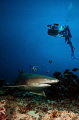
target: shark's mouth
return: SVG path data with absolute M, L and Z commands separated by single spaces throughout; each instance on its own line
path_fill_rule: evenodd
M 43 87 L 47 87 L 51 86 L 50 83 L 42 83 L 38 86 Z

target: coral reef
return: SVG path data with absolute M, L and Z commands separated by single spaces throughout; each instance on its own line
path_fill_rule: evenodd
M 67 98 L 71 99 L 71 101 L 74 99 L 79 99 L 79 79 L 76 75 L 71 72 L 68 71 L 68 68 L 66 71 L 66 75 L 65 73 L 63 77 L 59 72 L 55 72 L 54 74 L 54 78 L 55 76 L 58 80 L 59 78 L 59 83 L 58 83 L 54 85 L 50 87 L 52 88 L 47 88 L 46 90 L 46 94 L 48 99 L 58 99 L 59 100 Z
M 1 100 L 0 103 L 0 120 L 6 120 L 6 110 L 4 106 L 5 104 L 5 100 Z
M 44 99 L 38 96 L 37 95 L 35 99 L 35 96 L 32 96 L 28 97 L 28 95 L 23 98 L 21 97 L 17 97 L 9 95 L 7 95 L 5 96 L 0 97 L 1 103 L 0 101 L 1 105 L 2 105 L 2 102 L 3 104 L 3 106 L 0 107 L 3 107 L 4 106 L 3 110 L 2 108 L 2 112 L 0 108 L 0 115 L 1 115 L 0 117 L 2 117 L 1 120 L 79 120 L 79 101 L 73 100 L 72 104 L 71 101 L 68 99 L 62 100 L 58 102 L 59 101 L 53 101 Z M 3 99 L 5 99 L 5 103 L 4 101 L 3 103 Z
M 76 114 L 71 111 L 70 112 L 66 111 L 57 111 L 56 109 L 52 111 L 48 111 L 47 113 L 42 120 L 79 120 L 79 116 L 76 112 Z

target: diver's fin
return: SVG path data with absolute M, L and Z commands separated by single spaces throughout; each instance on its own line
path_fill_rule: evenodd
M 78 60 L 78 59 L 74 57 L 74 59 Z

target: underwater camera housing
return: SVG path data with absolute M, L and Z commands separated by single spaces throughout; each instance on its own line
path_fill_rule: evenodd
M 50 35 L 56 37 L 56 35 L 58 35 L 59 28 L 58 27 L 59 24 L 55 24 L 54 22 L 53 27 L 51 24 L 46 26 L 49 27 L 48 31 L 48 35 Z

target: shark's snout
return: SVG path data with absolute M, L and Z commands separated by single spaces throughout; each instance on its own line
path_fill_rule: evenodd
M 41 87 L 48 87 L 52 85 L 50 84 L 54 84 L 59 82 L 59 80 L 57 79 L 53 80 L 52 78 L 52 80 L 44 82 L 43 84 L 41 81 L 40 86 Z
M 51 83 L 58 83 L 60 81 L 57 79 L 55 80 L 51 80 Z

